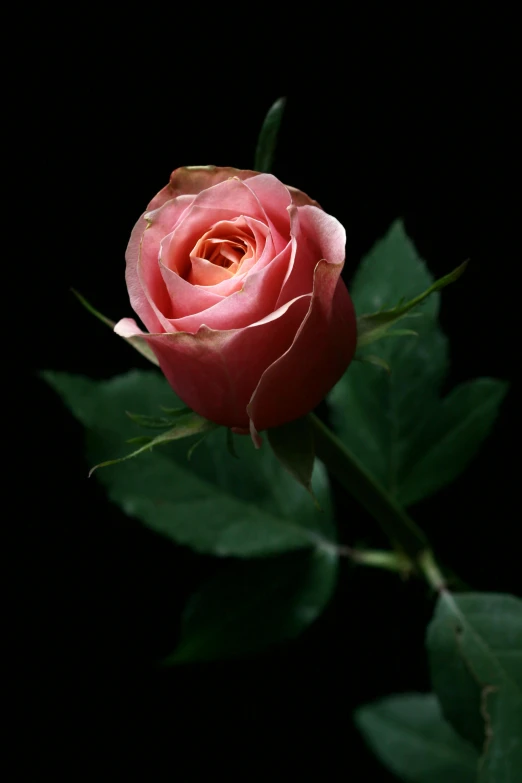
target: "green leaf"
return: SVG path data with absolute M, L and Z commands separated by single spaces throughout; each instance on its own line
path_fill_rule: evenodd
M 382 338 L 399 337 L 411 337 L 409 336 L 417 337 L 419 333 L 414 330 L 408 329 L 392 329 L 394 330 L 386 331 L 382 336 Z M 410 314 L 410 317 L 413 317 L 413 314 Z
M 423 292 L 415 297 L 405 304 L 400 304 L 393 308 L 369 314 L 363 314 L 357 318 L 357 347 L 360 348 L 386 336 L 398 336 L 395 332 L 388 332 L 389 328 L 408 315 L 409 311 L 421 304 L 429 296 L 457 280 L 464 272 L 468 262 L 465 262 L 450 273 L 436 281 Z M 401 330 L 404 337 L 404 331 L 408 332 L 410 330 Z
M 89 477 L 98 469 L 115 465 L 127 460 L 134 458 L 155 447 L 177 440 L 208 432 L 217 428 L 217 425 L 192 412 L 179 418 L 175 426 L 170 429 L 166 432 L 151 439 L 143 446 L 122 457 L 105 461 L 98 464 L 89 471 Z M 189 460 L 193 449 L 202 441 L 200 440 L 191 446 L 188 453 Z
M 496 379 L 479 378 L 455 387 L 441 402 L 436 416 L 427 420 L 424 427 L 419 432 L 418 443 L 412 438 L 408 469 L 404 475 L 400 493 L 401 501 L 406 505 L 410 505 L 425 497 L 430 495 L 449 483 L 463 471 L 491 430 L 508 389 L 508 383 Z
M 471 745 L 462 740 L 443 719 L 436 697 L 432 694 L 407 693 L 402 695 L 392 696 L 360 708 L 355 712 L 355 722 L 371 748 L 383 764 L 402 780 L 414 783 L 476 783 L 478 755 Z
M 354 362 L 329 395 L 333 424 L 341 439 L 379 483 L 403 506 L 411 505 L 428 496 L 455 479 L 466 466 L 492 427 L 507 389 L 507 383 L 491 379 L 479 379 L 462 385 L 441 401 L 440 390 L 448 369 L 448 343 L 437 322 L 441 294 L 433 292 L 421 305 L 415 323 L 417 337 L 383 340 L 379 345 L 379 357 L 392 371 L 388 374 L 366 362 Z M 432 278 L 405 232 L 401 221 L 393 224 L 385 238 L 377 243 L 360 265 L 350 290 L 357 313 L 386 308 L 403 297 L 407 300 L 415 300 L 421 292 L 431 288 Z M 363 360 L 368 357 L 368 348 L 363 347 L 357 354 Z
M 287 98 L 281 97 L 271 107 L 268 112 L 263 123 L 259 136 L 256 150 L 254 168 L 256 171 L 270 173 L 274 157 L 278 134 Z
M 503 695 L 500 689 L 486 688 L 483 692 L 482 707 L 491 735 L 486 745 L 480 767 L 479 783 L 511 783 L 522 770 L 522 708 L 519 702 L 511 695 L 507 697 Z
M 295 637 L 318 617 L 329 600 L 336 584 L 338 558 L 333 551 L 317 549 L 246 562 L 237 561 L 226 565 L 191 598 L 183 615 L 180 641 L 177 650 L 165 663 L 169 664 L 230 658 L 254 653 L 275 644 Z
M 133 413 L 129 411 L 126 411 L 127 416 L 134 422 L 140 426 L 151 429 L 166 429 L 174 426 L 181 416 L 187 415 L 191 413 L 190 408 L 179 408 L 167 417 L 151 416 Z
M 131 346 L 152 363 L 157 366 L 160 365 L 155 355 L 147 342 L 137 335 L 129 338 L 124 338 Z M 116 323 L 102 314 L 97 310 L 78 292 L 74 289 L 71 289 L 72 292 L 86 310 L 111 329 L 114 330 Z
M 160 406 L 160 409 L 170 417 L 176 418 L 179 416 L 189 412 L 191 409 L 185 406 L 172 408 L 163 406 Z
M 190 447 L 187 453 L 187 460 L 190 461 L 195 451 L 199 446 L 202 442 L 203 443 L 208 433 L 208 430 L 203 436 L 194 442 Z
M 234 435 L 231 429 L 226 429 L 226 437 L 227 449 L 230 455 L 236 459 L 238 459 L 238 455 L 235 448 Z
M 470 593 L 457 594 L 443 593 L 439 597 L 434 616 L 427 633 L 427 643 L 432 681 L 446 718 L 461 735 L 472 742 L 483 752 L 480 780 L 489 783 L 502 783 L 516 779 L 516 772 L 522 770 L 522 601 L 510 595 Z
M 175 441 L 138 459 L 118 464 L 96 474 L 111 499 L 127 513 L 161 534 L 198 551 L 217 555 L 243 557 L 268 555 L 286 551 L 318 547 L 330 551 L 336 548 L 328 484 L 324 467 L 316 462 L 312 482 L 313 490 L 323 510 L 318 512 L 303 488 L 282 469 L 271 449 L 264 447 L 257 452 L 247 436 L 236 438 L 237 461 L 229 453 L 221 430 L 209 433 L 188 464 L 187 447 L 191 441 Z M 87 431 L 87 454 L 90 465 L 112 453 L 116 459 L 126 456 L 126 440 L 139 435 L 139 429 L 125 414 L 125 410 L 140 410 L 145 415 L 153 415 L 161 406 L 172 407 L 180 404 L 165 380 L 159 373 L 134 371 L 104 382 L 62 373 L 48 372 L 43 374 Z
M 307 417 L 303 417 L 267 431 L 269 442 L 276 456 L 285 468 L 308 492 L 312 493 L 311 482 L 315 456 L 313 430 Z
M 389 374 L 391 371 L 389 364 L 380 357 L 376 355 L 371 354 L 367 354 L 360 357 L 356 356 L 355 359 L 375 366 L 380 368 Z

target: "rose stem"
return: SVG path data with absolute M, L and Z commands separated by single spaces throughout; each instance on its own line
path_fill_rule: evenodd
M 308 415 L 314 434 L 316 454 L 340 483 L 377 522 L 394 547 L 406 555 L 413 568 L 420 570 L 432 588 L 438 591 L 444 588 L 445 582 L 435 562 L 428 539 L 423 532 L 394 498 L 377 482 L 343 443 L 314 413 Z

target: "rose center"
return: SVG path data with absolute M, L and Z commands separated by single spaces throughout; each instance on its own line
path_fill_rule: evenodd
M 208 239 L 202 249 L 202 257 L 214 265 L 222 267 L 226 269 L 233 267 L 238 268 L 247 250 L 246 244 L 243 240 L 234 238 L 235 239 Z
M 200 237 L 190 254 L 190 268 L 186 274 L 186 279 L 194 285 L 208 286 L 215 285 L 230 279 L 239 274 L 245 275 L 255 262 L 257 257 L 257 244 L 254 232 L 244 217 L 240 217 L 236 219 L 219 221 L 212 225 L 207 232 Z

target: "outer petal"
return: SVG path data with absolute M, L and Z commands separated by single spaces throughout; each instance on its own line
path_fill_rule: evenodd
M 315 268 L 319 260 L 324 259 L 331 263 L 343 265 L 345 256 L 346 233 L 344 228 L 338 220 L 317 207 L 306 205 L 298 208 L 292 205 L 288 210 L 290 215 L 291 235 L 295 237 L 297 246 L 295 259 L 289 269 L 278 302 L 278 306 L 296 297 L 311 291 L 314 283 Z
M 246 408 L 260 377 L 266 367 L 272 365 L 290 346 L 309 308 L 310 295 L 295 300 L 256 324 L 241 330 L 215 331 L 202 326 L 196 334 L 178 333 L 151 335 L 142 333 L 136 325 L 134 335 L 140 335 L 148 342 L 159 361 L 160 366 L 171 386 L 181 399 L 196 412 L 214 422 L 230 427 L 249 429 L 249 419 Z M 123 319 L 115 328 L 116 332 L 127 338 L 134 336 L 130 327 L 131 319 Z
M 186 215 L 190 213 L 190 208 L 196 199 L 192 195 L 180 196 L 165 203 L 159 208 L 146 212 L 144 217 L 147 222 L 146 231 L 142 245 L 141 255 L 143 262 L 148 264 L 158 260 L 160 243 L 166 236 L 172 234 L 183 221 Z
M 151 332 L 161 331 L 161 324 L 154 311 L 144 290 L 139 277 L 138 270 L 138 261 L 143 233 L 147 226 L 147 222 L 143 213 L 133 228 L 126 252 L 126 270 L 125 275 L 127 287 L 132 308 Z
M 345 285 L 340 276 L 342 264 L 332 264 L 322 259 L 315 270 L 314 289 L 309 311 L 289 349 L 264 372 L 248 406 L 249 415 L 254 429 L 258 431 L 285 423 L 306 414 L 316 406 L 344 373 L 354 355 L 356 344 L 356 321 L 353 306 Z
M 231 167 L 201 166 L 189 166 L 175 169 L 170 176 L 169 184 L 160 191 L 150 202 L 148 208 L 150 210 L 160 207 L 167 201 L 180 195 L 196 195 L 204 190 L 228 179 L 234 177 L 244 180 L 256 175 L 257 171 L 241 170 Z
M 193 201 L 194 196 L 186 196 L 169 203 L 165 208 L 152 213 L 146 212 L 141 216 L 133 228 L 126 252 L 126 281 L 132 307 L 150 331 L 161 331 L 165 326 L 161 314 L 169 314 L 170 306 L 167 292 L 158 267 L 158 255 L 160 242 L 165 233 L 169 233 Z M 145 266 L 141 262 L 145 256 Z
M 330 263 L 343 265 L 345 257 L 346 233 L 344 228 L 338 220 L 317 207 L 306 205 L 298 208 L 299 222 L 301 237 L 316 245 L 322 257 Z
M 148 224 L 143 213 L 134 227 L 126 250 L 126 271 L 125 275 L 131 306 L 149 330 L 153 332 L 162 330 L 162 323 L 148 291 L 142 280 L 139 267 L 143 236 Z
M 291 186 L 287 186 L 292 198 L 292 202 L 294 206 L 303 206 L 307 205 L 316 207 L 321 208 L 319 203 L 311 198 L 306 194 L 302 191 L 298 189 Z

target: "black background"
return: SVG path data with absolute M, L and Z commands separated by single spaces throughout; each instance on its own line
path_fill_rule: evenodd
M 451 336 L 452 371 L 447 386 L 480 375 L 514 379 L 518 370 L 516 252 L 507 239 L 513 154 L 509 46 L 491 52 L 458 36 L 451 41 L 426 28 L 385 49 L 371 34 L 362 39 L 353 31 L 335 46 L 319 34 L 276 41 L 264 25 L 251 42 L 237 31 L 220 33 L 207 25 L 176 29 L 157 19 L 129 38 L 116 22 L 83 30 L 80 16 L 62 39 L 57 32 L 26 83 L 30 108 L 23 123 L 32 140 L 24 146 L 25 180 L 20 204 L 32 204 L 33 217 L 17 224 L 28 255 L 21 268 L 29 299 L 31 422 L 17 504 L 21 545 L 14 596 L 19 606 L 21 676 L 16 680 L 18 714 L 26 748 L 19 762 L 68 780 L 134 775 L 139 780 L 205 780 L 216 775 L 230 780 L 305 779 L 391 780 L 365 748 L 350 719 L 355 706 L 391 692 L 430 688 L 422 640 L 434 602 L 425 585 L 344 565 L 337 594 L 323 617 L 298 640 L 254 659 L 157 672 L 151 661 L 174 647 L 182 603 L 213 565 L 145 530 L 106 502 L 99 486 L 87 480 L 81 429 L 34 372 L 49 367 L 104 378 L 147 363 L 79 307 L 68 291 L 72 285 L 112 319 L 132 315 L 124 283 L 124 253 L 130 230 L 152 196 L 167 182 L 170 171 L 181 165 L 213 164 L 252 168 L 257 131 L 270 104 L 283 93 L 289 98 L 273 173 L 306 192 L 347 227 L 347 282 L 361 256 L 399 215 L 434 274 L 440 276 L 468 257 L 472 259 L 464 278 L 443 293 L 442 326 Z M 522 592 L 516 536 L 519 523 L 516 417 L 518 396 L 513 386 L 491 438 L 458 482 L 413 510 L 443 560 L 475 589 Z M 370 519 L 338 494 L 341 533 L 347 544 L 362 538 L 382 543 Z

